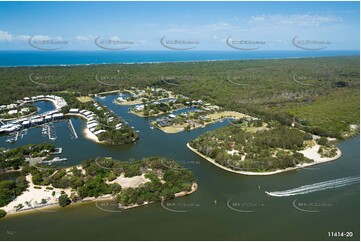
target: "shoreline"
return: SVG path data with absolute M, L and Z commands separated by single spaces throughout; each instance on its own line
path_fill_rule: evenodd
M 31 67 L 35 68 L 42 67 L 75 67 L 73 66 L 79 67 L 96 66 L 119 65 L 143 65 L 150 64 L 148 65 L 156 64 L 179 63 L 190 63 L 195 62 L 199 63 L 204 62 L 215 62 L 236 61 L 259 60 L 268 60 L 291 59 L 304 59 L 308 58 L 312 59 L 317 58 L 321 58 L 344 57 L 355 57 L 360 56 L 359 51 L 355 50 L 350 50 L 350 52 L 356 52 L 348 55 L 347 54 L 337 55 L 324 55 L 302 56 L 278 57 L 269 58 L 265 57 L 256 58 L 236 59 L 225 59 L 203 60 L 198 60 L 176 61 L 162 61 L 140 62 L 125 62 L 103 63 L 92 63 L 64 64 L 42 65 L 37 64 L 31 65 L 24 65 L 4 66 L 0 66 L 0 68 L 27 68 Z M 232 50 L 228 50 L 224 52 L 230 52 L 228 53 L 235 52 Z M 279 52 L 289 51 L 288 49 L 283 51 L 274 51 Z M 138 50 L 137 52 L 142 52 L 142 50 Z M 82 51 L 85 52 L 93 52 L 91 51 Z M 303 50 L 298 51 L 301 53 Z M 157 50 L 153 51 L 157 53 Z M 164 50 L 165 53 L 168 50 Z M 273 52 L 271 50 L 267 52 Z M 20 51 L 23 52 L 28 52 L 26 51 Z M 67 51 L 70 52 L 75 52 L 73 51 Z M 299 50 L 294 50 L 297 51 Z M 339 51 L 342 52 L 344 51 Z
M 43 98 L 34 102 L 35 101 L 25 101 L 19 106 L 24 106 L 26 104 L 30 103 L 34 104 L 35 102 L 48 101 L 52 103 L 55 108 L 55 109 L 49 111 L 58 110 L 60 110 L 60 108 L 55 101 L 55 100 L 48 98 Z M 23 116 L 11 118 L 6 119 L 2 119 L 2 121 L 9 122 L 20 119 L 31 117 L 37 115 L 38 111 L 39 113 L 39 108 L 37 108 L 37 110 L 31 113 L 27 114 Z
M 167 126 L 165 127 L 159 127 L 155 125 L 152 125 L 167 134 L 174 134 L 185 131 L 191 131 L 200 128 L 204 128 L 209 125 L 214 124 L 218 122 L 223 122 L 223 121 L 228 118 L 222 118 L 220 119 L 208 122 L 202 125 L 194 126 L 196 127 L 191 127 L 191 128 L 187 130 L 185 128 L 188 126 L 182 127 Z M 181 130 L 179 129 L 184 128 Z
M 310 163 L 306 163 L 300 164 L 294 167 L 272 171 L 266 172 L 256 172 L 238 171 L 221 165 L 214 160 L 204 155 L 192 147 L 191 147 L 189 143 L 187 143 L 187 147 L 192 151 L 198 155 L 205 159 L 214 165 L 220 168 L 229 172 L 231 172 L 244 175 L 257 176 L 262 176 L 273 175 L 281 173 L 295 170 L 300 169 L 307 167 L 324 163 L 335 160 L 341 157 L 342 153 L 340 149 L 337 146 L 337 155 L 334 157 L 330 158 L 326 158 L 322 161 L 315 161 Z
M 47 204 L 43 206 L 28 208 L 23 210 L 8 212 L 4 218 L 6 219 L 7 218 L 24 215 L 37 212 L 50 213 L 57 212 L 59 211 L 49 211 L 50 209 L 55 208 L 59 209 L 65 208 L 65 207 L 61 207 L 58 203 L 50 203 L 52 204 Z M 103 195 L 97 198 L 86 198 L 77 202 L 73 202 L 70 204 L 66 206 L 67 207 L 70 207 L 84 204 L 85 203 L 94 203 L 98 201 L 104 201 L 112 199 L 112 198 L 108 193 L 107 195 Z
M 116 93 L 120 93 L 122 91 L 120 90 L 114 90 L 110 91 L 107 91 L 94 94 L 88 94 L 93 96 L 98 95 L 103 95 Z
M 198 190 L 198 185 L 195 181 L 192 185 L 191 191 L 185 191 L 179 192 L 175 194 L 174 193 L 174 198 L 168 200 L 170 200 L 182 197 L 187 196 L 191 194 L 192 194 Z M 127 209 L 131 209 L 141 207 L 148 205 L 154 204 L 157 203 L 161 203 L 161 201 L 157 201 L 159 202 L 154 202 L 146 203 L 139 205 L 137 204 L 129 206 L 122 207 L 122 209 L 126 210 Z M 163 200 L 166 201 L 168 201 L 167 200 Z
M 85 129 L 84 127 L 82 134 L 83 132 L 84 137 L 97 143 L 101 144 L 105 144 L 105 142 L 104 141 L 100 141 L 97 136 L 92 133 L 89 129 L 87 125 L 87 123 Z M 65 116 L 73 116 L 82 118 L 86 120 L 87 121 L 89 120 L 84 116 L 80 114 L 67 113 L 69 114 L 65 114 Z
M 57 104 L 58 103 L 54 100 L 49 98 L 44 97 L 46 98 L 42 98 L 35 101 L 36 102 L 44 101 L 48 101 L 52 103 L 53 104 L 55 108 L 54 110 L 58 110 L 62 108 Z M 34 101 L 26 101 L 22 104 L 30 103 L 34 103 Z
M 138 113 L 140 112 L 135 112 L 132 110 L 131 110 L 128 112 L 139 117 L 144 118 L 159 117 L 157 116 L 166 115 L 173 114 L 173 113 L 178 111 L 181 110 L 185 110 L 191 108 L 189 107 L 183 107 L 181 108 L 173 109 L 169 111 L 156 114 L 152 114 L 148 116 L 143 116 L 145 115 Z
M 119 102 L 116 98 L 115 100 L 114 98 L 113 103 L 120 106 L 135 106 L 143 104 L 143 101 L 142 101 L 138 99 L 131 101 Z M 168 99 L 175 98 L 175 96 L 173 95 L 168 96 L 170 97 L 158 99 L 151 101 L 152 102 L 160 102 Z M 127 90 L 125 91 L 123 92 L 130 92 Z
M 2 119 L 2 121 L 7 122 L 11 122 L 11 121 L 20 119 L 27 118 L 33 116 L 37 115 L 35 114 L 40 110 L 36 110 L 38 111 L 35 111 L 26 115 L 19 117 L 10 118 L 6 119 Z
M 210 125 L 214 124 L 218 122 L 223 122 L 228 119 L 234 117 L 222 117 L 224 118 L 215 119 L 206 123 L 202 124 L 204 125 L 200 125 L 193 127 L 192 127 L 188 130 L 187 130 L 184 128 L 188 126 L 183 127 L 183 130 L 179 130 L 182 128 L 180 127 L 175 127 L 172 125 L 173 126 L 160 127 L 156 125 L 152 125 L 165 133 L 169 134 L 173 134 L 185 131 L 191 131 L 200 128 L 204 128 Z M 247 116 L 249 115 L 244 115 Z
M 2 219 L 4 219 L 21 215 L 24 215 L 36 212 L 45 212 L 43 213 L 50 212 L 59 212 L 57 211 L 45 211 L 54 208 L 60 209 L 64 208 L 62 207 L 57 203 L 52 203 L 50 204 L 46 204 L 42 206 L 29 208 L 27 209 L 16 211 L 7 212 L 6 216 Z M 114 197 L 113 196 L 109 194 L 105 194 L 96 198 L 94 197 L 88 197 L 76 202 L 72 202 L 72 203 L 66 206 L 67 207 L 73 207 L 87 203 L 87 204 L 92 203 L 96 203 L 100 201 L 110 201 L 110 200 L 114 201 Z M 191 191 L 184 191 L 174 194 L 175 198 L 169 199 L 170 200 L 177 198 L 178 198 L 192 194 L 198 190 L 198 185 L 195 181 L 192 185 L 192 187 Z M 129 206 L 121 206 L 121 209 L 125 210 L 130 209 L 141 207 L 152 204 L 158 203 L 160 202 L 149 202 L 151 203 L 146 203 L 139 205 L 138 204 Z

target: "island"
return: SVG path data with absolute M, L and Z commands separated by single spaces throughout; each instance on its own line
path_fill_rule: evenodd
M 187 145 L 187 147 L 213 164 L 227 171 L 245 175 L 272 175 L 313 165 L 337 159 L 341 156 L 341 151 L 325 137 L 319 137 L 298 129 L 278 124 L 269 124 L 265 127 L 261 122 L 241 119 L 226 127 L 207 132 L 194 140 L 190 141 Z
M 50 156 L 55 147 L 50 144 L 45 143 L 37 145 L 29 145 L 9 150 L 1 150 L 0 162 L 2 171 L 20 170 L 21 174 L 16 180 L 6 180 L 0 182 L 0 210 L 3 215 L 16 213 L 53 206 L 66 206 L 72 203 L 77 203 L 102 199 L 113 199 L 119 203 L 121 209 L 127 209 L 167 200 L 191 194 L 197 190 L 197 184 L 194 177 L 190 171 L 184 168 L 175 161 L 164 157 L 151 157 L 131 162 L 118 161 L 108 157 L 100 157 L 83 161 L 81 164 L 73 167 L 61 168 L 52 167 L 44 164 L 32 164 L 28 161 L 36 157 Z

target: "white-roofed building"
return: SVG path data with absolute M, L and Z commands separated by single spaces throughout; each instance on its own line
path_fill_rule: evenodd
M 71 113 L 79 113 L 79 109 L 73 108 L 68 111 Z
M 106 130 L 97 130 L 99 131 L 95 131 L 94 134 L 97 135 L 101 134 L 102 133 L 106 132 Z
M 87 124 L 88 128 L 92 128 L 98 126 L 98 123 L 94 123 L 90 124 Z
M 55 119 L 60 119 L 64 117 L 64 114 L 62 113 L 55 113 L 57 114 L 53 114 L 52 117 Z

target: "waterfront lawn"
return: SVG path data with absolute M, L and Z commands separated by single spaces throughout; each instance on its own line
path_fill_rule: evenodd
M 90 102 L 94 100 L 89 96 L 81 96 L 76 98 L 78 99 L 78 100 L 83 103 Z

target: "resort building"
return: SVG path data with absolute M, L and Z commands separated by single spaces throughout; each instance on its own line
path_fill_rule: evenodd
M 73 108 L 69 110 L 69 113 L 79 113 L 79 109 Z

